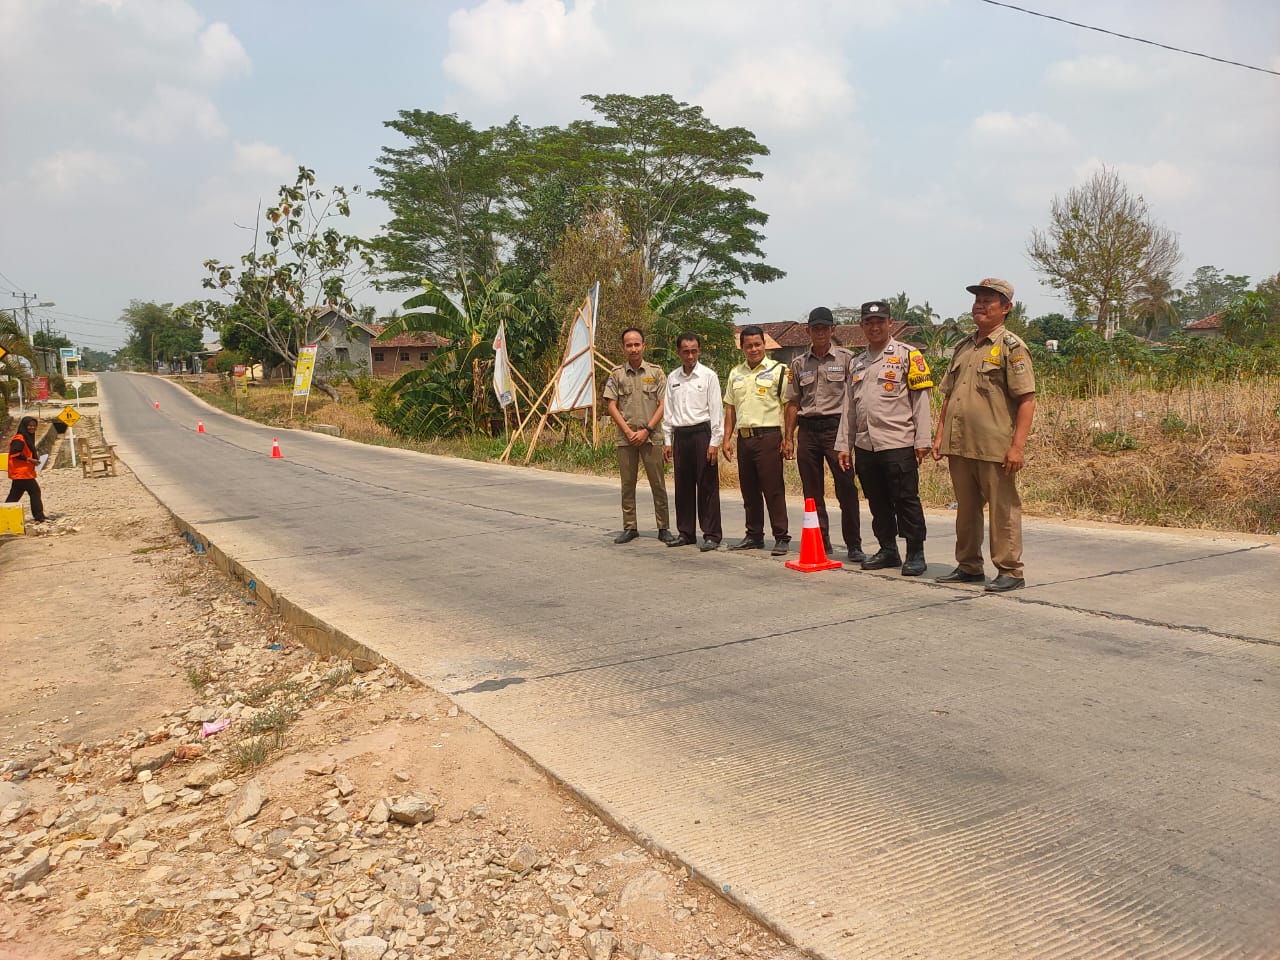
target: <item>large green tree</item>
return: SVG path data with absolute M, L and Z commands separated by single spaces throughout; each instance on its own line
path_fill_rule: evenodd
M 515 268 L 522 284 L 546 271 L 568 228 L 578 227 L 601 210 L 609 213 L 625 228 L 631 248 L 639 253 L 648 298 L 669 282 L 721 291 L 723 316 L 731 317 L 743 283 L 775 280 L 784 274 L 764 261 L 761 245 L 767 217 L 741 185 L 761 177 L 754 162 L 769 152 L 748 129 L 714 125 L 699 108 L 665 95 L 638 97 L 616 94 L 584 97 L 598 116 L 564 127 L 528 128 L 514 118 L 504 125 L 479 131 L 457 116 L 407 110 L 386 124 L 404 139 L 382 151 L 375 170 L 381 185 L 376 192 L 391 208 L 392 218 L 374 245 L 394 287 L 412 288 L 426 278 L 447 289 L 459 274 L 492 276 Z
M 151 371 L 155 370 L 157 362 L 184 361 L 201 349 L 202 326 L 200 320 L 188 312 L 176 311 L 171 303 L 158 304 L 150 301 L 132 300 L 119 319 L 130 327 L 130 335 L 122 352 L 124 356 Z
M 227 299 L 204 302 L 205 315 L 218 325 L 225 340 L 237 329 L 249 334 L 286 363 L 296 364 L 300 346 L 315 342 L 325 327 L 319 321 L 329 308 L 354 313 L 353 296 L 370 283 L 373 257 L 365 240 L 341 232 L 338 223 L 350 217 L 350 197 L 360 189 L 336 186 L 327 191 L 317 188 L 314 171 L 300 166 L 294 183 L 280 186 L 277 203 L 266 210 L 250 251 L 242 256 L 238 267 L 215 259 L 206 260 L 203 287 L 222 293 Z M 312 384 L 336 401 L 339 395 L 318 368 Z
M 1048 286 L 1061 291 L 1079 314 L 1096 312 L 1098 332 L 1104 333 L 1111 318 L 1124 316 L 1142 285 L 1159 276 L 1172 276 L 1181 258 L 1176 234 L 1153 218 L 1143 197 L 1132 194 L 1115 169 L 1103 166 L 1087 182 L 1052 200 L 1049 227 L 1045 230 L 1033 229 L 1027 248 L 1028 255 Z
M 1219 267 L 1204 264 L 1196 269 L 1173 304 L 1179 317 L 1183 324 L 1194 322 L 1225 310 L 1248 289 L 1249 276 L 1224 274 Z

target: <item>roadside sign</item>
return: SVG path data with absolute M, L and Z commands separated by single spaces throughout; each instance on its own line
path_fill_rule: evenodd
M 36 393 L 36 401 L 45 401 L 49 399 L 49 378 L 44 376 L 34 378 L 34 382 Z
M 318 345 L 308 345 L 300 347 L 295 373 L 293 396 L 308 396 L 310 391 L 312 378 L 318 349 Z
M 72 347 L 61 347 L 59 351 L 60 360 L 71 362 L 80 362 L 80 357 L 78 348 Z
M 6 355 L 8 351 L 6 350 L 1 346 L 0 347 L 0 358 L 2 358 Z
M 74 426 L 81 418 L 81 414 L 74 408 L 68 404 L 56 418 L 70 428 Z

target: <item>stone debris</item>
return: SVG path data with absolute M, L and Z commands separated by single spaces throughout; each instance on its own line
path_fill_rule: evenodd
M 202 565 L 171 600 L 176 670 L 191 682 L 192 701 L 97 743 L 63 743 L 52 717 L 43 736 L 0 760 L 0 955 L 22 956 L 30 935 L 101 960 L 412 960 L 456 957 L 508 960 L 723 960 L 745 955 L 777 960 L 799 960 L 800 955 L 720 901 L 717 896 L 540 782 L 542 814 L 556 825 L 537 824 L 500 788 L 473 792 L 439 783 L 400 748 L 372 755 L 343 750 L 343 741 L 400 724 L 399 741 L 443 745 L 476 722 L 443 698 L 410 686 L 391 666 L 320 659 L 296 644 L 265 606 L 246 602 L 244 588 Z M 216 737 L 202 738 L 202 724 L 230 721 Z

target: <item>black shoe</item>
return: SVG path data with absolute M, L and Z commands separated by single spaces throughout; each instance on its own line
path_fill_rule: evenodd
M 923 549 L 914 550 L 908 549 L 906 556 L 906 561 L 902 564 L 901 576 L 919 576 L 926 572 L 927 566 Z
M 632 528 L 623 530 L 613 541 L 616 544 L 623 544 L 628 543 L 639 537 L 638 530 Z
M 672 538 L 667 544 L 668 547 L 679 547 L 693 545 L 696 541 L 681 535 Z
M 720 545 L 719 542 L 708 540 L 710 539 L 704 539 L 700 547 L 700 552 L 710 552 L 718 550 Z
M 964 571 L 958 567 L 947 574 L 935 578 L 935 582 L 944 583 L 976 583 L 985 581 L 985 575 L 981 572 L 972 573 Z
M 763 538 L 744 538 L 742 541 L 729 547 L 729 551 L 735 551 L 755 549 L 763 549 L 765 545 Z
M 986 592 L 1000 593 L 1020 589 L 1025 586 L 1025 580 L 1022 578 L 1013 577 L 1003 574 L 999 574 L 996 578 L 987 584 L 985 588 Z
M 789 550 L 790 540 L 776 540 L 771 551 L 771 556 L 783 556 L 788 554 Z
M 861 570 L 876 570 L 902 566 L 902 559 L 896 549 L 891 550 L 883 547 L 877 553 L 866 559 L 861 564 Z
M 861 564 L 867 560 L 868 556 L 862 549 L 859 544 L 848 549 L 847 553 L 847 557 L 850 562 Z
M 658 531 L 658 538 L 663 544 L 671 545 L 676 538 L 667 528 L 660 528 Z

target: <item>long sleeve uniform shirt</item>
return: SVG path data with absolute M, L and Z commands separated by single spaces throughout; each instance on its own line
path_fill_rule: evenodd
M 712 446 L 720 446 L 723 440 L 723 425 L 724 415 L 721 386 L 715 372 L 699 362 L 687 376 L 682 365 L 668 375 L 666 386 L 663 427 L 664 445 L 672 445 L 674 428 L 692 426 L 704 423 L 710 423 Z
M 841 419 L 835 445 L 837 452 L 851 452 L 853 446 L 869 451 L 907 448 L 923 449 L 932 445 L 932 427 L 929 390 L 933 385 L 932 376 L 923 354 L 892 338 L 878 354 L 869 350 L 856 358 L 852 364 L 847 404 Z

